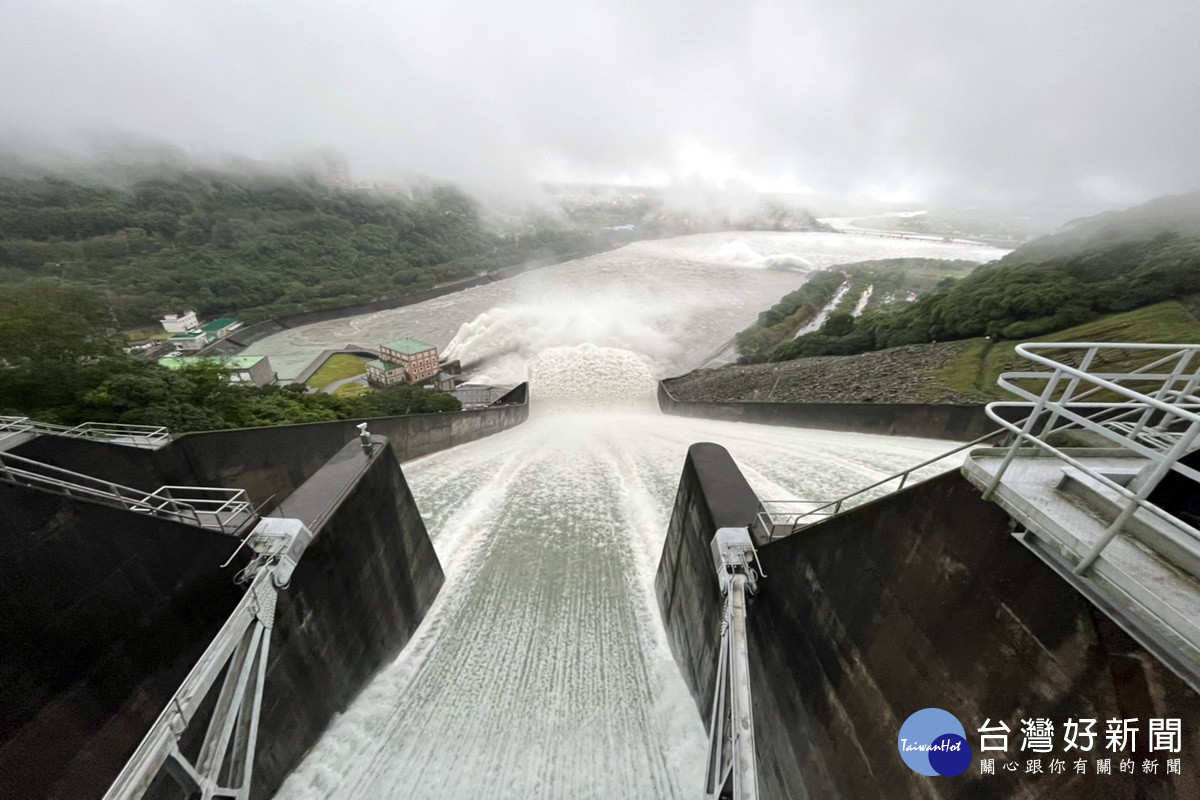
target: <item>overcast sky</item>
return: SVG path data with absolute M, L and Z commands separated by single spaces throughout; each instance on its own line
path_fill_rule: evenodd
M 155 137 L 192 149 L 283 160 L 325 145 L 346 153 L 356 179 L 374 181 L 412 172 L 489 188 L 539 179 L 742 182 L 763 189 L 917 201 L 947 197 L 1022 202 L 1052 198 L 1121 203 L 1200 187 L 1200 3 L 1195 0 L 578 0 L 389 0 L 0 0 L 0 128 L 45 138 L 105 127 Z

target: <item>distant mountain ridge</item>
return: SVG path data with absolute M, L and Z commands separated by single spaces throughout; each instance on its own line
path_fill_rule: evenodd
M 1067 230 L 1029 242 L 999 260 L 982 266 L 960 280 L 947 280 L 934 291 L 902 307 L 880 307 L 852 320 L 840 318 L 769 353 L 769 361 L 824 355 L 848 355 L 898 346 L 987 336 L 993 340 L 1027 339 L 1088 322 L 1102 315 L 1123 312 L 1200 292 L 1200 193 L 1162 197 L 1133 209 L 1106 213 L 1074 222 Z

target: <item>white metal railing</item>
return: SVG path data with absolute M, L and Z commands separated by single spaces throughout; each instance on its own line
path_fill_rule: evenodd
M 299 519 L 263 518 L 238 548 L 246 545 L 255 553 L 235 580 L 249 583 L 247 591 L 165 707 L 107 791 L 102 800 L 139 800 L 161 774 L 168 777 L 191 797 L 249 800 L 256 757 L 266 676 L 278 591 L 288 586 L 293 570 L 313 535 Z M 179 743 L 191 734 L 191 728 L 205 724 L 204 738 L 195 758 L 184 755 Z M 200 712 L 220 680 L 221 684 L 207 719 Z M 222 567 L 234 561 L 235 551 Z
M 154 426 L 88 422 L 72 427 L 43 422 L 24 417 L 10 416 L 0 416 L 0 440 L 6 436 L 24 432 L 98 440 L 139 447 L 154 448 L 166 443 L 171 438 L 168 428 Z
M 151 493 L 12 454 L 0 450 L 0 479 L 15 484 L 33 487 L 120 507 L 130 511 L 148 514 L 231 534 L 257 516 L 244 490 L 212 487 L 164 486 Z
M 1020 450 L 1029 448 L 1054 456 L 1110 489 L 1126 501 L 1118 515 L 1072 570 L 1083 575 L 1140 508 L 1186 534 L 1186 550 L 1200 558 L 1200 531 L 1147 500 L 1166 474 L 1173 472 L 1200 483 L 1200 472 L 1179 462 L 1183 456 L 1200 446 L 1200 401 L 1196 398 L 1200 377 L 1200 344 L 1029 343 L 1016 346 L 1018 354 L 1050 371 L 1004 373 L 998 384 L 1029 402 L 1000 402 L 987 405 L 987 414 L 1016 437 L 985 488 L 984 497 L 989 499 Z M 1116 482 L 1047 441 L 1052 435 L 1068 429 L 1087 430 L 1121 449 L 1146 459 L 1148 464 L 1128 487 Z M 1112 362 L 1116 354 L 1144 354 L 1147 363 L 1125 371 L 1089 372 L 1093 367 Z M 1000 411 L 1006 408 L 1024 409 L 1027 413 L 1022 422 L 1009 422 Z M 1014 381 L 1045 381 L 1044 388 L 1039 395 Z M 1085 400 L 1103 393 L 1119 398 L 1114 401 Z M 1048 351 L 1064 351 L 1068 358 L 1044 355 Z
M 757 516 L 759 527 L 767 532 L 767 542 L 773 541 L 777 528 L 785 528 L 785 535 L 789 535 L 808 525 L 894 491 L 901 491 L 915 473 L 965 450 L 1009 434 L 1007 430 L 996 430 L 880 480 L 833 500 L 760 500 L 760 509 Z M 893 482 L 897 484 L 889 490 L 882 488 Z

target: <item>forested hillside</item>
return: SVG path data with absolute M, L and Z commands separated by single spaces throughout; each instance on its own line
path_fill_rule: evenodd
M 542 256 L 601 249 L 603 233 L 587 233 L 551 215 L 522 219 L 508 231 L 486 225 L 475 202 L 452 186 L 428 185 L 409 190 L 335 189 L 313 178 L 286 174 L 249 174 L 196 170 L 120 183 L 84 182 L 57 177 L 0 177 L 0 288 L 34 277 L 52 277 L 101 289 L 123 327 L 143 327 L 167 312 L 194 309 L 203 316 L 234 314 L 249 321 L 285 314 L 396 296 Z
M 989 336 L 993 341 L 1027 339 L 1084 323 L 1106 314 L 1126 311 L 1200 292 L 1200 193 L 1160 199 L 1141 207 L 1079 221 L 1062 233 L 1034 241 L 956 281 L 948 281 L 915 302 L 881 307 L 854 319 L 831 319 L 822 329 L 800 337 L 767 354 L 768 360 L 785 360 L 798 357 L 853 354 L 902 345 Z
M 166 426 L 175 432 L 449 411 L 462 407 L 454 396 L 417 386 L 400 385 L 354 397 L 306 392 L 304 385 L 258 387 L 229 383 L 219 365 L 203 365 L 171 371 L 155 362 L 133 358 L 124 352 L 124 338 L 116 334 L 108 304 L 93 290 L 48 278 L 35 278 L 0 293 L 0 415 L 30 416 L 44 421 L 69 424 L 91 421 Z
M 755 324 L 738 334 L 736 340 L 742 364 L 785 359 L 798 331 L 813 321 L 840 292 L 841 300 L 833 309 L 826 324 L 831 331 L 850 325 L 851 314 L 864 292 L 870 290 L 863 312 L 881 308 L 891 310 L 902 306 L 908 301 L 908 293 L 921 294 L 931 291 L 944 281 L 968 275 L 979 263 L 971 261 L 916 258 L 895 258 L 852 263 L 814 272 L 800 289 L 785 296 L 771 308 L 759 314 Z

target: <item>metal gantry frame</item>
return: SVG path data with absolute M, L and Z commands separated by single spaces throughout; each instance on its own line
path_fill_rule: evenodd
M 286 586 L 295 566 L 312 535 L 299 519 L 265 518 L 244 541 L 256 554 L 239 576 L 250 581 L 246 592 L 105 794 L 102 800 L 135 800 L 142 797 L 161 772 L 169 776 L 191 796 L 197 795 L 203 800 L 248 800 L 251 789 L 261 710 L 278 590 Z M 197 756 L 193 759 L 183 753 L 179 743 L 222 673 L 222 683 Z
M 1082 576 L 1141 508 L 1188 535 L 1187 548 L 1200 558 L 1200 531 L 1147 500 L 1166 474 L 1174 472 L 1200 484 L 1200 471 L 1179 462 L 1183 456 L 1200 446 L 1200 344 L 1088 343 L 1029 343 L 1016 346 L 1017 353 L 1050 371 L 1007 372 L 1000 376 L 999 385 L 1029 402 L 998 402 L 987 405 L 987 414 L 1016 437 L 983 492 L 989 499 L 1022 449 L 1055 457 L 1121 496 L 1127 502 L 1089 552 L 1082 554 L 1072 571 Z M 1069 429 L 1086 430 L 1131 454 L 1147 460 L 1147 467 L 1126 487 L 1050 443 L 1051 436 Z M 1105 363 L 1105 351 L 1148 353 L 1151 360 L 1137 369 L 1114 372 L 1089 371 Z M 1009 422 L 998 411 L 1005 408 L 1025 409 L 1028 413 L 1020 423 Z M 1045 381 L 1045 388 L 1037 394 L 1016 381 Z M 1043 354 L 1047 351 L 1064 351 L 1079 366 Z M 1095 400 L 1103 395 L 1118 397 L 1115 401 Z
M 709 729 L 709 752 L 705 791 L 706 798 L 728 798 L 732 800 L 755 800 L 759 797 L 746 621 L 747 595 L 756 591 L 760 573 L 756 571 L 757 558 L 748 528 L 719 528 L 711 541 L 716 576 L 725 601 L 721 624 L 721 637 Z

